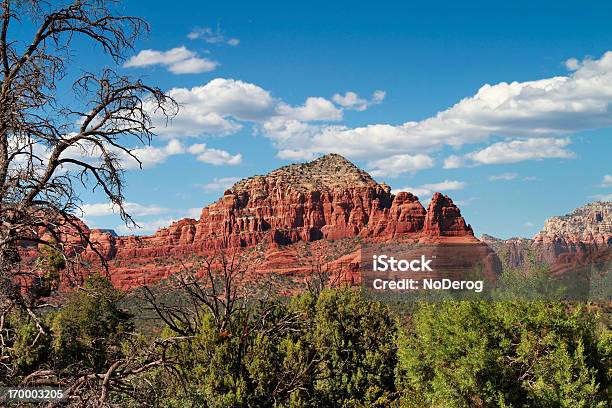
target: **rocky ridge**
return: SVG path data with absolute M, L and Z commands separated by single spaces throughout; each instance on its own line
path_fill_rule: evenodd
M 416 196 L 408 192 L 392 194 L 389 186 L 377 183 L 371 176 L 340 155 L 330 154 L 310 162 L 285 166 L 262 176 L 255 176 L 239 181 L 216 202 L 204 208 L 198 220 L 185 218 L 159 230 L 153 236 L 117 236 L 109 230 L 91 230 L 90 239 L 109 262 L 111 273 L 119 286 L 133 286 L 135 281 L 144 277 L 154 280 L 161 279 L 176 270 L 176 264 L 185 257 L 203 255 L 222 248 L 253 248 L 261 244 L 271 247 L 285 246 L 298 242 L 352 238 L 376 240 L 407 239 L 433 242 L 443 239 L 476 242 L 472 229 L 462 217 L 460 211 L 449 197 L 438 193 L 434 194 L 426 210 Z M 88 250 L 92 262 L 96 257 Z
M 575 244 L 587 244 L 603 246 L 607 246 L 612 245 L 612 202 L 607 202 L 597 201 L 578 208 L 569 214 L 562 216 L 553 217 L 545 221 L 543 230 L 533 238 L 536 242 L 561 244 L 565 246 L 571 246 Z
M 598 202 L 590 203 L 578 208 L 566 215 L 552 217 L 545 221 L 543 229 L 531 239 L 521 238 L 514 238 L 502 240 L 484 234 L 479 238 L 493 248 L 510 267 L 527 267 L 531 261 L 549 265 L 554 269 L 569 269 L 576 263 L 583 264 L 594 259 L 600 259 L 608 257 L 612 248 L 612 202 Z

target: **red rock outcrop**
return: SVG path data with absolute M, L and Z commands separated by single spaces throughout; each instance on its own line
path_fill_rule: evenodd
M 578 208 L 566 215 L 553 217 L 545 221 L 543 229 L 533 239 L 517 238 L 502 240 L 486 235 L 481 236 L 481 240 L 492 247 L 509 267 L 516 268 L 527 268 L 534 262 L 549 265 L 551 272 L 558 274 L 577 269 L 581 266 L 612 261 L 612 202 L 594 202 Z
M 427 215 L 425 219 L 424 232 L 436 236 L 457 236 L 474 235 L 470 225 L 466 225 L 465 221 L 461 215 L 459 210 L 449 197 L 437 192 L 433 196 L 427 210 Z
M 539 247 L 547 261 L 552 261 L 564 253 L 580 253 L 587 254 L 593 250 L 608 249 L 612 248 L 612 202 L 594 202 L 578 208 L 571 213 L 564 216 L 557 216 L 546 220 L 543 230 L 534 237 L 534 245 Z
M 169 260 L 205 254 L 219 248 L 253 247 L 260 244 L 283 246 L 301 241 L 305 242 L 360 237 L 364 239 L 387 240 L 405 237 L 417 240 L 435 237 L 453 237 L 476 243 L 473 232 L 449 197 L 436 193 L 426 211 L 416 196 L 406 191 L 393 195 L 389 187 L 373 180 L 369 175 L 341 156 L 330 154 L 311 162 L 286 166 L 265 175 L 248 178 L 237 183 L 216 202 L 203 209 L 199 219 L 183 219 L 157 231 L 153 236 L 143 237 L 138 236 L 118 237 L 109 231 L 93 230 L 90 237 L 110 263 L 111 275 L 120 286 L 132 286 L 135 279 L 147 278 L 156 279 L 169 275 L 177 264 Z

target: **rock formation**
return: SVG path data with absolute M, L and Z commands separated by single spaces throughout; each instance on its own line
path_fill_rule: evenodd
M 553 217 L 547 220 L 542 231 L 534 237 L 534 244 L 549 250 L 549 259 L 563 253 L 574 252 L 584 252 L 594 247 L 612 247 L 612 202 L 595 202 L 576 209 L 569 215 Z
M 176 267 L 174 260 L 184 257 L 206 254 L 220 248 L 245 248 L 259 245 L 284 246 L 299 242 L 353 238 L 380 240 L 403 239 L 437 239 L 446 238 L 477 242 L 470 227 L 450 198 L 439 193 L 435 193 L 426 211 L 416 196 L 408 192 L 392 193 L 387 185 L 378 183 L 348 160 L 337 154 L 330 154 L 308 163 L 285 166 L 266 175 L 247 178 L 235 184 L 216 202 L 203 209 L 198 220 L 186 218 L 156 232 L 153 236 L 143 237 L 138 236 L 120 237 L 109 231 L 93 230 L 90 238 L 109 262 L 111 273 L 116 272 L 119 285 L 133 286 L 135 278 L 160 279 L 171 273 Z
M 578 208 L 569 214 L 562 216 L 555 216 L 545 221 L 543 229 L 533 239 L 517 238 L 502 240 L 486 235 L 481 236 L 481 240 L 491 246 L 510 267 L 526 267 L 531 261 L 549 265 L 554 270 L 568 269 L 577 264 L 584 264 L 594 260 L 608 257 L 612 248 L 612 202 L 594 202 Z

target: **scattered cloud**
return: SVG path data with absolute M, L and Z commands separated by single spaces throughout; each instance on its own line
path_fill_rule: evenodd
M 165 145 L 157 146 L 150 146 L 139 147 L 131 149 L 131 154 L 140 160 L 143 169 L 148 169 L 163 163 L 171 156 L 186 154 L 191 154 L 196 156 L 197 160 L 206 163 L 214 165 L 235 165 L 241 163 L 242 157 L 240 153 L 236 154 L 232 154 L 227 151 L 208 147 L 204 144 L 185 145 L 176 139 L 171 139 Z M 82 145 L 77 148 L 73 148 L 66 150 L 65 155 L 90 163 L 94 163 L 100 161 L 100 152 L 97 146 L 86 146 Z M 107 148 L 112 151 L 117 157 L 121 163 L 122 167 L 127 170 L 136 169 L 141 166 L 136 159 L 120 149 L 110 146 Z
M 580 62 L 575 58 L 570 58 L 565 61 L 565 66 L 568 70 L 573 71 L 577 70 L 580 66 Z
M 533 176 L 527 176 L 522 179 L 524 181 L 532 181 L 537 180 L 537 177 Z
M 167 227 L 178 220 L 178 218 L 161 218 L 157 219 L 144 221 L 142 220 L 137 220 L 136 222 L 138 226 L 128 226 L 124 224 L 120 224 L 113 229 L 119 234 L 122 235 L 145 234 L 151 234 L 157 231 L 158 229 Z
M 430 183 L 424 184 L 419 187 L 406 187 L 391 191 L 395 194 L 402 191 L 410 192 L 418 197 L 431 197 L 434 192 L 441 192 L 443 193 L 447 191 L 457 190 L 461 190 L 467 186 L 465 182 L 453 180 L 446 180 L 436 183 Z
M 401 155 L 397 155 L 378 160 L 370 161 L 367 166 L 371 169 L 370 174 L 375 177 L 396 177 L 405 173 L 413 173 L 419 170 L 430 168 L 434 166 L 434 160 L 430 157 L 424 154 L 410 155 L 405 154 Z
M 424 184 L 423 187 L 433 191 L 440 191 L 442 192 L 450 190 L 460 190 L 467 186 L 465 182 L 458 181 L 444 180 L 444 181 L 437 183 Z
M 256 134 L 262 134 L 270 139 L 280 158 L 292 160 L 306 160 L 330 152 L 342 154 L 351 159 L 366 161 L 378 176 L 391 176 L 431 167 L 438 151 L 445 147 L 456 149 L 472 144 L 485 144 L 481 149 L 467 153 L 456 153 L 442 161 L 445 168 L 507 163 L 554 158 L 571 159 L 575 154 L 568 149 L 570 134 L 580 131 L 612 126 L 612 117 L 608 112 L 612 102 L 612 50 L 598 59 L 567 61 L 568 74 L 533 81 L 485 84 L 474 94 L 464 98 L 449 108 L 421 121 L 407 121 L 401 124 L 371 124 L 359 127 L 350 127 L 339 123 L 345 110 L 361 110 L 384 100 L 384 91 L 376 91 L 369 100 L 352 91 L 334 94 L 330 99 L 319 96 L 310 96 L 300 105 L 290 105 L 256 84 L 233 79 L 217 78 L 201 86 L 171 89 L 169 93 L 181 104 L 181 110 L 166 128 L 164 118 L 155 119 L 157 133 L 171 138 L 187 136 L 194 137 L 235 134 L 249 124 Z M 180 49 L 169 57 L 170 64 L 190 58 L 188 49 Z M 205 30 L 191 37 L 205 36 L 218 43 L 218 30 Z M 144 61 L 148 64 L 162 63 L 158 54 L 154 53 Z
M 186 151 L 184 147 L 178 140 L 174 139 L 169 141 L 166 145 L 161 147 L 149 146 L 141 147 L 133 149 L 132 152 L 142 163 L 142 167 L 146 169 L 154 167 L 166 161 L 168 157 L 175 155 L 182 154 Z M 122 158 L 122 162 L 125 169 L 131 169 L 138 168 L 139 166 L 138 162 L 121 150 L 119 153 Z
M 189 50 L 186 47 L 182 46 L 165 51 L 160 51 L 149 49 L 143 50 L 126 61 L 123 66 L 127 68 L 144 67 L 159 65 L 166 67 L 171 72 L 175 74 L 193 74 L 214 71 L 218 65 L 218 62 L 199 56 L 196 52 Z
M 235 165 L 241 163 L 242 158 L 242 154 L 232 154 L 227 151 L 208 147 L 204 144 L 195 144 L 188 146 L 183 145 L 179 140 L 172 139 L 164 146 L 160 147 L 148 146 L 141 148 L 133 149 L 132 153 L 143 163 L 143 168 L 150 168 L 166 161 L 167 158 L 174 155 L 184 154 L 188 153 L 196 156 L 198 161 L 214 165 Z M 123 159 L 124 167 L 128 169 L 134 168 L 138 166 L 138 162 L 123 152 Z
M 272 116 L 276 105 L 276 101 L 269 92 L 254 84 L 232 79 L 216 78 L 204 85 L 191 88 L 174 88 L 167 92 L 179 103 L 181 107 L 177 115 L 167 125 L 164 117 L 160 116 L 156 117 L 156 132 L 161 135 L 174 137 L 185 136 L 225 135 L 237 133 L 243 126 L 236 121 L 260 121 Z
M 535 225 L 534 223 L 527 221 L 529 222 L 525 222 L 524 225 L 525 227 L 530 228 L 534 227 Z
M 464 98 L 453 106 L 429 118 L 419 121 L 408 121 L 400 125 L 384 124 L 373 124 L 354 128 L 336 125 L 321 126 L 294 123 L 284 128 L 282 132 L 266 132 L 278 149 L 280 157 L 307 158 L 330 152 L 340 153 L 354 159 L 377 159 L 399 154 L 429 154 L 446 146 L 457 148 L 469 144 L 488 142 L 493 137 L 505 137 L 511 139 L 494 145 L 492 149 L 472 154 L 477 164 L 492 163 L 505 163 L 553 157 L 570 158 L 574 154 L 562 148 L 569 143 L 567 135 L 584 130 L 608 127 L 612 126 L 612 116 L 609 112 L 609 107 L 612 102 L 612 50 L 597 60 L 586 59 L 574 65 L 576 69 L 563 76 L 559 76 L 533 81 L 490 84 L 485 84 L 473 95 Z M 460 156 L 453 156 L 447 160 L 447 167 L 452 168 L 461 166 Z M 549 148 L 542 146 L 557 138 L 561 138 Z M 540 155 L 535 151 L 536 145 L 547 150 Z M 541 138 L 544 142 L 532 141 Z
M 486 164 L 498 164 L 513 163 L 528 160 L 540 160 L 548 158 L 562 158 L 566 159 L 575 157 L 574 153 L 564 148 L 571 143 L 569 138 L 558 139 L 552 138 L 532 138 L 528 139 L 515 140 L 508 142 L 497 142 L 483 149 L 469 153 L 463 156 L 452 155 L 447 158 L 444 163 L 444 168 L 450 169 L 454 168 Z
M 255 84 L 233 79 L 216 78 L 203 85 L 190 88 L 173 88 L 167 92 L 181 105 L 178 114 L 168 122 L 161 114 L 154 115 L 156 131 L 160 135 L 170 137 L 194 137 L 215 135 L 222 136 L 234 134 L 243 129 L 245 123 L 252 124 L 255 128 L 279 143 L 285 140 L 295 142 L 306 141 L 322 129 L 330 129 L 329 125 L 316 124 L 322 122 L 335 122 L 343 119 L 344 106 L 337 106 L 330 100 L 320 96 L 308 96 L 302 105 L 293 106 L 275 97 L 268 91 Z M 383 91 L 376 91 L 371 101 L 367 101 L 368 107 L 375 102 L 380 103 L 384 97 Z
M 81 213 L 80 217 L 90 218 L 95 217 L 100 217 L 118 214 L 118 209 L 110 202 L 103 203 L 83 204 L 81 207 Z M 146 216 L 166 214 L 173 210 L 166 208 L 153 205 L 146 205 L 130 202 L 126 202 L 124 206 L 125 210 L 132 216 Z
M 608 194 L 597 194 L 589 196 L 589 198 L 600 201 L 612 201 L 612 193 Z
M 222 178 L 215 178 L 210 182 L 205 184 L 197 185 L 207 191 L 219 191 L 228 189 L 241 179 L 240 177 L 224 177 Z
M 357 93 L 350 91 L 346 92 L 344 95 L 338 94 L 333 94 L 332 100 L 339 105 L 347 109 L 362 111 L 366 110 L 368 107 L 382 103 L 386 95 L 386 92 L 380 90 L 376 90 L 373 94 L 371 100 L 359 97 Z
M 334 121 L 341 120 L 343 116 L 342 110 L 337 108 L 332 102 L 322 97 L 308 97 L 303 106 L 292 107 L 282 102 L 277 106 L 276 110 L 281 117 L 291 120 L 304 121 Z
M 601 187 L 612 187 L 612 175 L 607 175 L 607 174 L 603 176 L 603 181 L 602 179 Z
M 233 155 L 226 151 L 218 149 L 207 148 L 205 144 L 195 144 L 186 149 L 191 153 L 197 156 L 197 160 L 206 163 L 218 166 L 221 165 L 236 165 L 241 163 L 242 159 L 242 155 L 240 154 Z
M 175 74 L 194 74 L 213 71 L 218 65 L 218 63 L 214 61 L 205 58 L 193 57 L 171 65 L 167 67 L 169 71 Z
M 459 168 L 465 166 L 465 162 L 463 158 L 457 155 L 452 155 L 447 157 L 444 161 L 443 168 L 448 169 L 452 169 Z
M 199 27 L 192 30 L 187 36 L 189 39 L 194 40 L 200 39 L 204 41 L 209 44 L 226 44 L 232 46 L 236 46 L 240 43 L 239 39 L 231 37 L 227 38 L 220 28 L 214 29 L 210 27 Z
M 519 175 L 516 173 L 504 173 L 502 174 L 489 176 L 488 179 L 491 181 L 503 180 L 507 181 L 516 179 Z

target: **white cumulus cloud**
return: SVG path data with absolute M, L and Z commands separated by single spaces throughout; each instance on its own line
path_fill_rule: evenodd
M 602 179 L 601 187 L 612 187 L 612 175 L 609 175 L 607 174 L 603 176 L 603 181 Z
M 199 56 L 196 52 L 189 50 L 186 47 L 182 46 L 165 51 L 161 51 L 149 49 L 143 50 L 126 61 L 123 66 L 127 68 L 144 67 L 159 65 L 166 67 L 171 72 L 175 74 L 193 74 L 214 71 L 218 65 L 218 62 Z
M 430 190 L 444 192 L 442 191 L 455 190 L 459 190 L 463 189 L 467 184 L 464 182 L 452 180 L 445 180 L 441 182 L 435 183 L 424 184 L 423 187 Z
M 236 165 L 241 163 L 242 159 L 242 154 L 237 154 L 233 155 L 226 151 L 218 149 L 209 148 L 204 144 L 194 144 L 188 148 L 189 153 L 196 155 L 198 161 L 218 166 L 219 165 Z
M 207 191 L 216 191 L 225 190 L 233 186 L 237 182 L 241 180 L 241 177 L 224 177 L 220 178 L 215 178 L 210 182 L 198 186 Z
M 292 119 L 300 121 L 334 121 L 342 119 L 342 110 L 337 108 L 332 102 L 322 97 L 308 97 L 302 106 L 293 107 L 281 102 L 277 107 L 277 111 L 280 116 L 287 119 Z
M 539 158 L 556 157 L 572 157 L 572 153 L 562 149 L 568 135 L 579 131 L 612 126 L 610 107 L 612 103 L 612 52 L 607 52 L 598 60 L 586 59 L 576 64 L 568 64 L 577 68 L 565 76 L 559 76 L 532 81 L 490 84 L 483 85 L 474 95 L 466 97 L 451 107 L 429 118 L 419 121 L 408 121 L 402 124 L 373 124 L 353 128 L 345 126 L 333 125 L 310 129 L 294 126 L 281 134 L 275 132 L 267 133 L 279 150 L 279 155 L 306 158 L 329 152 L 334 152 L 346 155 L 353 159 L 381 158 L 399 154 L 423 154 L 440 149 L 445 146 L 458 147 L 468 144 L 488 142 L 494 135 L 518 140 L 518 145 L 513 146 L 518 153 L 512 157 L 489 150 L 474 158 L 491 163 L 517 161 L 538 158 L 536 153 L 520 154 L 521 146 L 528 147 L 539 142 L 524 142 L 531 139 L 560 137 L 561 143 L 553 145 L 553 152 L 542 154 Z M 447 167 L 457 167 L 460 159 L 458 155 L 450 159 Z M 505 149 L 505 144 L 498 144 L 494 149 Z M 491 160 L 483 156 L 490 153 Z
M 405 173 L 413 173 L 419 170 L 430 168 L 434 166 L 434 160 L 430 157 L 424 154 L 410 155 L 405 154 L 401 155 L 397 155 L 386 158 L 368 162 L 368 167 L 371 169 L 370 174 L 376 177 L 395 177 Z
M 498 164 L 513 163 L 528 160 L 538 160 L 550 158 L 562 158 L 566 159 L 575 157 L 574 153 L 565 148 L 571 143 L 568 138 L 559 139 L 549 138 L 532 138 L 503 142 L 497 142 L 483 149 L 469 153 L 461 157 L 455 156 L 450 156 L 445 160 L 444 167 L 448 169 L 469 166 L 484 164 Z
M 233 154 L 224 150 L 208 147 L 204 144 L 185 145 L 175 138 L 169 141 L 164 145 L 155 146 L 149 145 L 131 149 L 131 153 L 140 161 L 143 169 L 151 168 L 163 163 L 171 156 L 186 154 L 191 154 L 196 156 L 197 160 L 206 163 L 214 165 L 235 165 L 241 163 L 242 157 L 241 153 Z M 101 155 L 99 149 L 95 146 L 82 146 L 66 150 L 65 155 L 89 163 L 99 163 Z M 127 170 L 137 169 L 141 166 L 136 159 L 125 152 L 125 151 L 109 145 L 108 149 L 112 151 L 117 157 L 121 163 L 122 167 Z
M 254 84 L 232 79 L 216 78 L 204 85 L 191 88 L 173 88 L 167 93 L 179 103 L 180 107 L 177 115 L 167 125 L 164 117 L 156 116 L 156 132 L 161 135 L 174 137 L 185 136 L 224 135 L 235 133 L 243 128 L 239 121 L 249 121 L 260 120 L 271 116 L 275 108 L 275 100 L 268 91 Z
M 351 109 L 359 111 L 364 111 L 369 107 L 374 105 L 379 104 L 383 101 L 386 95 L 386 92 L 378 90 L 373 93 L 371 100 L 369 100 L 362 98 L 356 93 L 352 91 L 347 91 L 344 95 L 338 94 L 333 94 L 332 100 L 339 105 L 347 109 Z
M 332 101 L 320 96 L 308 96 L 302 105 L 293 106 L 273 96 L 270 92 L 255 84 L 233 79 L 216 78 L 203 85 L 190 88 L 173 88 L 167 92 L 181 105 L 178 114 L 169 121 L 161 115 L 154 115 L 157 134 L 169 137 L 223 135 L 233 134 L 241 130 L 245 123 L 250 123 L 274 140 L 281 142 L 285 139 L 294 142 L 302 138 L 306 140 L 316 134 L 319 129 L 330 129 L 327 124 L 317 124 L 312 122 L 334 122 L 343 119 L 344 107 L 335 105 Z M 378 90 L 373 100 L 381 101 L 385 94 Z M 309 136 L 302 136 L 302 132 L 307 132 Z
M 455 190 L 461 190 L 467 186 L 465 182 L 453 180 L 446 180 L 436 183 L 426 183 L 421 186 L 417 187 L 406 187 L 399 189 L 394 189 L 392 192 L 395 194 L 402 191 L 410 192 L 418 197 L 424 198 L 428 198 L 432 196 L 434 192 L 445 192 Z

